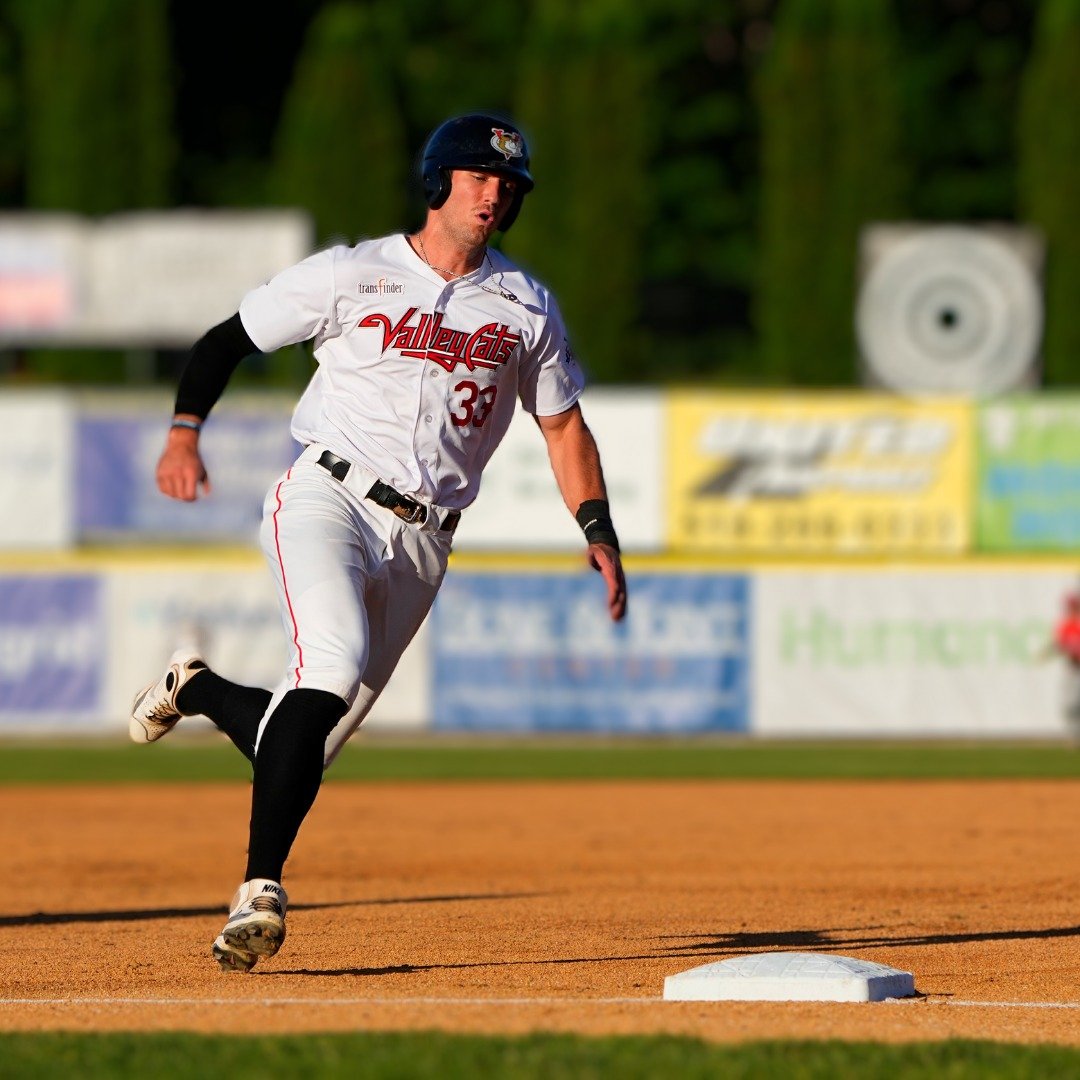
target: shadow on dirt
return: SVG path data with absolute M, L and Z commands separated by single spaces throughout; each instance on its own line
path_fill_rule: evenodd
M 679 941 L 653 952 L 584 957 L 478 961 L 466 963 L 403 964 L 378 968 L 359 968 L 263 970 L 257 973 L 264 977 L 293 976 L 328 977 L 374 977 L 462 969 L 625 962 L 683 957 L 707 960 L 712 957 L 723 959 L 734 954 L 781 950 L 836 952 L 840 950 L 931 946 L 989 941 L 1034 940 L 1080 937 L 1080 925 L 1035 929 L 931 934 L 875 933 L 883 927 L 697 935 L 676 935 L 661 937 L 661 941 Z
M 1005 929 L 992 931 L 923 933 L 881 932 L 886 928 L 878 926 L 842 929 L 695 935 L 673 935 L 667 939 L 683 943 L 667 947 L 666 956 L 704 956 L 737 952 L 756 952 L 771 949 L 797 949 L 801 951 L 834 951 L 837 947 L 862 949 L 931 946 L 993 941 L 1038 940 L 1080 936 L 1080 925 L 1034 929 Z
M 15 915 L 0 915 L 0 928 L 87 923 L 128 922 L 227 915 L 229 910 L 225 904 L 206 907 L 164 908 L 107 911 L 55 912 L 40 912 Z M 324 910 L 355 907 L 409 904 L 430 904 L 528 898 L 544 894 L 526 893 L 505 893 L 501 894 L 469 894 L 370 899 L 317 904 L 311 903 L 298 903 L 289 905 L 289 912 Z

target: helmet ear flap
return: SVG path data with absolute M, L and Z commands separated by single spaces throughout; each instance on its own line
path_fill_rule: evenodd
M 438 168 L 424 177 L 425 193 L 428 205 L 431 209 L 438 209 L 445 203 L 449 196 L 451 188 L 451 182 L 449 170 L 444 168 Z
M 504 233 L 512 226 L 520 211 L 524 197 L 524 192 L 519 190 L 515 195 L 514 199 L 504 216 L 498 230 Z

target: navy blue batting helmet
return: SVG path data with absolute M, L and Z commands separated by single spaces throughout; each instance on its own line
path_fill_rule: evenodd
M 489 114 L 475 113 L 448 119 L 430 135 L 422 151 L 421 176 L 428 206 L 435 209 L 443 205 L 450 193 L 451 182 L 449 173 L 451 169 L 476 169 L 495 172 L 513 179 L 517 185 L 514 198 L 500 226 L 501 231 L 507 231 L 519 213 L 524 196 L 533 188 L 534 182 L 529 170 L 529 156 L 524 138 L 516 125 L 504 118 Z

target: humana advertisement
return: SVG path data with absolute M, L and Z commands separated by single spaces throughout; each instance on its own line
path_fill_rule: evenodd
M 678 393 L 669 401 L 669 543 L 675 550 L 771 554 L 862 554 L 959 553 L 968 548 L 972 481 L 971 406 L 963 401 L 910 401 L 883 395 L 850 394 L 744 395 Z
M 1064 595 L 1075 586 L 1075 575 L 1062 570 L 1016 572 L 894 568 L 886 570 L 836 570 L 776 569 L 755 576 L 754 681 L 754 731 L 772 735 L 963 735 L 1060 736 L 1068 730 L 1065 713 L 1074 689 L 1071 670 L 1049 647 Z

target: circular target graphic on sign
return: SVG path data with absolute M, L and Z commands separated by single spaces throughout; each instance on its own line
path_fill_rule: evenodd
M 1042 328 L 1042 297 L 1032 269 L 1003 239 L 960 227 L 924 230 L 890 243 L 866 276 L 859 294 L 856 322 L 858 341 L 867 369 L 875 381 L 895 391 L 913 393 L 969 393 L 989 395 L 1024 386 L 1035 364 Z

